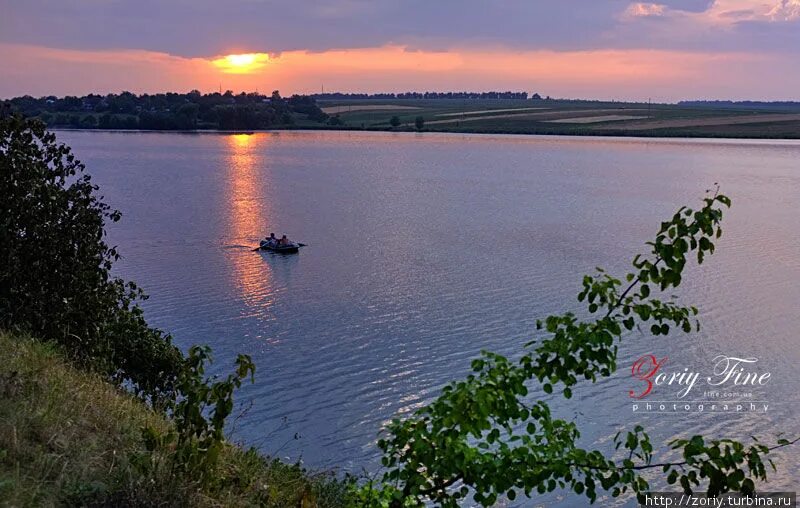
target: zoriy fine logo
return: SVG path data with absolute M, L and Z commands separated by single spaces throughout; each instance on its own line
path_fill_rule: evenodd
M 769 402 L 759 395 L 760 390 L 770 382 L 771 373 L 758 370 L 758 358 L 718 355 L 703 369 L 692 370 L 688 367 L 672 366 L 667 357 L 659 359 L 650 353 L 639 358 L 630 367 L 635 387 L 628 392 L 629 397 L 636 400 L 632 404 L 633 413 L 679 414 L 711 412 L 716 413 L 766 413 L 769 408 Z

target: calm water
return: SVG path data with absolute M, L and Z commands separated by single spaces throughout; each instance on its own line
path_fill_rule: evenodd
M 584 428 L 583 445 L 605 449 L 618 429 L 643 423 L 657 442 L 694 433 L 743 439 L 755 432 L 772 442 L 777 431 L 797 435 L 800 304 L 800 143 L 672 141 L 336 132 L 288 132 L 245 135 L 64 132 L 58 134 L 84 161 L 109 202 L 124 213 L 110 234 L 124 256 L 117 271 L 141 284 L 152 297 L 145 305 L 150 323 L 172 332 L 180 346 L 206 342 L 216 350 L 217 368 L 228 370 L 237 352 L 251 353 L 258 367 L 256 384 L 243 389 L 239 399 L 250 406 L 233 428 L 236 439 L 314 467 L 332 467 L 356 472 L 377 467 L 377 431 L 393 416 L 410 412 L 435 395 L 444 383 L 462 377 L 481 348 L 514 355 L 532 335 L 537 317 L 575 308 L 581 275 L 601 265 L 619 274 L 657 228 L 681 204 L 694 204 L 715 181 L 734 200 L 717 252 L 702 268 L 689 270 L 679 296 L 701 308 L 702 332 L 656 339 L 638 332 L 624 338 L 617 374 L 601 383 L 580 385 L 570 403 L 549 396 L 561 417 L 574 418 Z M 649 353 L 669 359 L 669 369 L 708 372 L 716 354 L 759 358 L 754 370 L 771 373 L 769 385 L 750 390 L 755 400 L 770 402 L 766 414 L 634 414 L 627 391 L 639 387 L 629 375 L 632 360 Z M 297 256 L 286 257 L 250 251 L 270 230 L 310 245 Z M 795 490 L 800 452 L 783 452 L 769 490 Z M 651 399 L 676 400 L 674 387 L 660 387 Z M 580 499 L 551 497 L 547 504 L 582 505 Z M 703 399 L 702 386 L 687 399 Z

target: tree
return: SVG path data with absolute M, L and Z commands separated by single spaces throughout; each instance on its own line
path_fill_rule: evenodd
M 422 130 L 425 122 L 423 117 L 418 115 L 415 119 L 415 126 L 418 131 Z
M 21 331 L 60 344 L 67 355 L 77 362 L 90 367 L 153 398 L 159 398 L 171 392 L 183 357 L 167 335 L 147 326 L 138 302 L 146 297 L 133 283 L 111 276 L 112 263 L 119 258 L 116 249 L 105 244 L 105 224 L 120 220 L 121 214 L 103 202 L 82 163 L 76 159 L 67 146 L 57 143 L 54 133 L 46 132 L 43 123 L 11 115 L 0 115 L 0 265 L 0 328 Z
M 698 325 L 696 307 L 679 306 L 672 296 L 662 301 L 654 295 L 679 287 L 686 263 L 691 255 L 700 265 L 715 249 L 714 241 L 721 236 L 722 207 L 731 206 L 728 197 L 715 193 L 707 196 L 697 211 L 683 207 L 661 225 L 647 255 L 637 255 L 632 262 L 633 270 L 625 276 L 626 284 L 598 268 L 597 274 L 585 276 L 578 300 L 586 303 L 589 319 L 581 321 L 572 313 L 549 316 L 537 323 L 538 336 L 527 345 L 517 361 L 487 351 L 471 363 L 473 373 L 464 380 L 445 385 L 440 396 L 406 420 L 395 419 L 386 427 L 387 436 L 379 441 L 387 471 L 381 484 L 362 485 L 354 502 L 363 506 L 420 507 L 431 501 L 442 506 L 457 507 L 470 492 L 475 502 L 490 507 L 503 495 L 513 500 L 517 495 L 550 492 L 557 488 L 571 490 L 594 503 L 601 488 L 615 497 L 632 490 L 641 501 L 651 487 L 641 472 L 660 468 L 669 484 L 679 483 L 687 495 L 698 487 L 713 495 L 732 491 L 753 494 L 756 481 L 767 479 L 764 454 L 796 442 L 782 439 L 770 448 L 756 440 L 748 446 L 730 439 L 712 440 L 699 436 L 671 441 L 670 448 L 680 452 L 681 459 L 662 463 L 652 462 L 654 447 L 643 427 L 637 425 L 624 435 L 615 436 L 616 447 L 625 450 L 621 457 L 607 457 L 602 451 L 582 449 L 576 444 L 580 434 L 576 423 L 554 418 L 548 405 L 527 395 L 535 388 L 549 394 L 558 389 L 569 399 L 580 380 L 595 381 L 616 371 L 617 345 L 624 332 L 643 325 L 655 336 L 667 335 L 674 326 L 687 333 Z
M 318 106 L 315 99 L 309 96 L 294 95 L 286 101 L 293 112 L 307 115 L 310 120 L 321 122 L 329 121 L 329 116 Z
M 110 113 L 106 112 L 100 116 L 98 123 L 98 127 L 102 129 L 111 129 L 112 127 L 114 116 Z
M 254 92 L 235 95 L 229 90 L 224 95 L 217 93 L 203 95 L 197 89 L 185 94 L 174 93 L 137 95 L 127 92 L 103 96 L 92 94 L 82 97 L 66 97 L 62 99 L 53 96 L 37 98 L 26 96 L 5 100 L 2 104 L 10 105 L 12 111 L 27 117 L 39 116 L 43 121 L 57 125 L 67 125 L 77 128 L 93 128 L 97 126 L 105 129 L 136 128 L 158 130 L 184 130 L 201 128 L 236 129 L 270 128 L 276 125 L 291 125 L 295 123 L 294 112 L 307 116 L 310 120 L 325 123 L 329 117 L 319 107 L 312 96 L 293 95 L 290 99 L 283 99 L 276 90 L 271 97 Z M 234 107 L 223 111 L 218 108 Z M 98 114 L 86 114 L 90 110 Z
M 197 120 L 199 112 L 199 106 L 195 103 L 187 103 L 178 107 L 176 114 L 176 123 L 179 129 L 195 129 L 197 126 Z
M 88 128 L 95 128 L 97 125 L 97 121 L 93 115 L 86 115 L 81 121 L 80 123 L 81 127 Z
M 395 128 L 399 127 L 401 125 L 401 121 L 399 117 L 395 115 L 391 117 L 390 122 L 389 122 L 392 127 Z

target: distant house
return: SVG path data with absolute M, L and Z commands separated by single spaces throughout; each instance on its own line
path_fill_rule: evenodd
M 534 93 L 531 97 L 532 100 L 542 100 L 542 98 L 539 93 Z

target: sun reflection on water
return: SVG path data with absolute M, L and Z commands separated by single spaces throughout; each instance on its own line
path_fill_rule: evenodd
M 260 179 L 266 177 L 260 170 L 264 166 L 261 154 L 262 148 L 261 136 L 246 134 L 235 134 L 226 137 L 228 144 L 228 173 L 227 177 L 228 197 L 227 201 L 230 205 L 229 228 L 229 236 L 237 242 L 248 243 L 261 236 L 261 228 L 270 215 L 269 202 L 260 196 L 261 184 Z
M 227 237 L 232 244 L 241 245 L 242 249 L 232 250 L 230 256 L 234 286 L 238 288 L 247 308 L 242 310 L 242 318 L 255 318 L 262 322 L 270 321 L 272 317 L 267 311 L 274 303 L 275 290 L 271 265 L 259 254 L 251 251 L 250 247 L 258 244 L 259 239 L 265 236 L 265 226 L 270 223 L 272 213 L 269 196 L 263 195 L 271 189 L 268 165 L 264 154 L 268 137 L 261 134 L 235 134 L 224 137 L 227 145 L 226 192 L 225 200 L 228 212 L 227 223 L 228 232 Z M 259 327 L 254 330 L 254 338 L 262 339 L 264 327 Z

